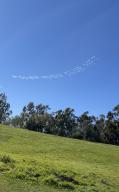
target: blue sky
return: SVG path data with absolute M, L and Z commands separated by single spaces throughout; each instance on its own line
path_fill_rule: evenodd
M 22 107 L 30 101 L 34 101 L 36 104 L 39 103 L 49 104 L 53 111 L 61 108 L 70 107 L 75 108 L 77 113 L 81 113 L 88 110 L 92 114 L 97 114 L 105 113 L 118 103 L 119 105 L 119 91 L 118 87 L 119 79 L 119 0 L 16 0 L 1 0 L 0 3 L 0 91 L 5 91 L 7 95 L 13 111 L 13 114 L 17 114 L 21 111 Z M 73 75 L 65 75 L 61 78 L 47 78 L 45 79 L 41 78 L 34 80 L 22 80 L 19 78 L 12 78 L 13 75 L 26 77 L 36 75 L 40 77 L 45 76 L 50 77 L 51 74 L 62 74 L 68 70 L 71 72 L 76 66 L 81 66 L 91 59 L 94 55 L 96 59 L 95 65 L 92 64 L 86 67 L 84 71 L 74 73 Z

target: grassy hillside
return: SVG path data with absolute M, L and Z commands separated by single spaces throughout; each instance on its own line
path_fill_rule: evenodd
M 44 192 L 48 191 L 49 192 L 71 191 L 90 192 L 119 192 L 119 147 L 115 146 L 100 144 L 70 139 L 48 135 L 32 132 L 25 130 L 21 129 L 9 128 L 4 126 L 0 126 L 0 192 L 40 192 L 38 191 Z

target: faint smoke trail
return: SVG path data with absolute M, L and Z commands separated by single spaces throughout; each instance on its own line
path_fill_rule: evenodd
M 43 76 L 35 75 L 28 75 L 30 76 L 24 75 L 12 75 L 13 80 L 14 79 L 27 80 L 36 80 L 45 79 L 43 80 L 57 79 L 65 77 L 67 77 L 75 75 L 84 71 L 91 65 L 92 65 L 96 64 L 97 60 L 96 56 L 92 56 L 92 57 L 85 61 L 82 65 L 76 66 L 70 70 L 65 71 L 62 73 L 53 74 L 47 75 L 41 75 Z

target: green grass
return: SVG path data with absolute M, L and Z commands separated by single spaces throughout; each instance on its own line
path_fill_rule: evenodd
M 119 192 L 119 147 L 110 145 L 100 144 L 82 141 L 59 137 L 28 131 L 27 130 L 11 128 L 0 125 L 0 192 L 55 192 L 69 191 L 90 192 Z

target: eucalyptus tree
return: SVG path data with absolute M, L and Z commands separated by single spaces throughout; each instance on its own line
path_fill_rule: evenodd
M 7 101 L 7 95 L 6 97 L 5 93 L 0 93 L 0 123 L 2 123 L 6 121 L 12 113 L 12 111 L 10 109 L 10 105 Z

